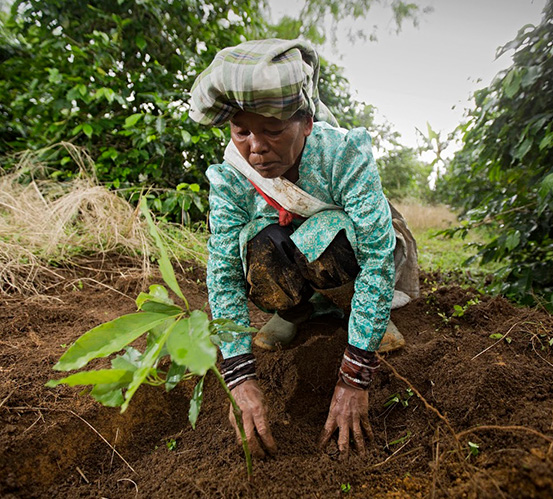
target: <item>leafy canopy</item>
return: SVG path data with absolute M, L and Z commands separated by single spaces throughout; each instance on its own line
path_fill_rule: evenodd
M 0 156 L 28 149 L 40 149 L 63 140 L 86 147 L 96 164 L 96 173 L 100 181 L 116 188 L 151 186 L 172 191 L 163 210 L 204 210 L 207 204 L 189 186 L 206 184 L 203 172 L 206 166 L 218 160 L 225 135 L 219 128 L 207 129 L 188 119 L 189 90 L 195 78 L 209 63 L 220 48 L 239 43 L 246 37 L 258 36 L 262 22 L 258 2 L 242 0 L 235 5 L 223 0 L 197 1 L 169 0 L 94 0 L 83 2 L 71 2 L 64 0 L 19 0 L 14 3 L 9 18 L 1 23 L 0 38 Z M 45 158 L 51 166 L 51 175 L 62 180 L 72 176 L 78 168 L 69 156 L 54 152 Z M 180 191 L 173 190 L 179 184 Z
M 545 306 L 553 311 L 553 85 L 553 1 L 549 0 L 544 10 L 542 22 L 538 26 L 528 25 L 521 28 L 516 38 L 499 50 L 498 55 L 514 49 L 512 66 L 497 76 L 490 86 L 475 93 L 474 98 L 475 107 L 469 111 L 467 121 L 459 128 L 463 134 L 463 148 L 455 157 L 444 180 L 451 202 L 464 210 L 468 221 L 460 230 L 464 232 L 476 225 L 485 225 L 494 228 L 495 238 L 480 250 L 482 262 L 501 261 L 506 264 L 496 277 L 496 290 L 529 305 L 544 298 Z

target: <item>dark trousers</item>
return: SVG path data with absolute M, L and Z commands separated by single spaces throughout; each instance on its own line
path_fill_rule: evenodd
M 248 243 L 247 256 L 247 278 L 249 298 L 260 308 L 267 311 L 276 311 L 284 319 L 290 321 L 302 316 L 311 308 L 309 300 L 315 291 L 319 292 L 344 310 L 348 311 L 353 293 L 353 283 L 360 269 L 353 250 L 343 230 L 339 232 L 330 245 L 325 250 L 318 259 L 309 263 L 290 238 L 294 230 L 289 226 L 283 227 L 274 223 L 264 229 Z

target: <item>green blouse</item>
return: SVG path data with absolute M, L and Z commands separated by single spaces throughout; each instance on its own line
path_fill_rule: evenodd
M 310 261 L 317 259 L 328 246 L 340 230 L 344 229 L 355 252 L 361 270 L 356 279 L 348 330 L 348 343 L 363 350 L 376 351 L 388 323 L 394 287 L 395 272 L 393 256 L 395 237 L 388 203 L 383 193 L 376 165 L 371 151 L 371 139 L 366 129 L 358 128 L 347 132 L 318 121 L 306 141 L 299 167 L 299 179 L 295 185 L 323 202 L 340 206 L 342 210 L 323 211 L 305 220 L 294 219 L 294 232 L 291 237 L 298 248 Z M 266 203 L 247 179 L 230 165 L 225 163 L 210 166 L 206 173 L 210 183 L 210 225 L 211 235 L 208 245 L 209 255 L 207 279 L 210 306 L 213 317 L 231 319 L 242 325 L 249 325 L 245 276 L 246 249 L 248 241 L 269 224 L 278 223 L 278 212 Z M 224 359 L 251 352 L 251 334 L 235 334 L 235 341 L 222 343 L 221 349 Z

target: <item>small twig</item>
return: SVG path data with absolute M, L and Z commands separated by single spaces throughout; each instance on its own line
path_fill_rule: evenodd
M 10 347 L 15 349 L 19 349 L 19 347 L 11 344 L 7 342 L 3 341 L 0 341 L 0 344 L 4 344 Z
M 124 481 L 128 481 L 130 482 L 134 485 L 135 489 L 135 493 L 137 497 L 139 492 L 138 485 L 132 479 L 126 478 L 121 478 L 123 479 L 118 479 L 117 482 Z
M 117 442 L 119 430 L 119 428 L 116 428 L 116 434 L 114 439 L 114 443 L 113 445 L 115 449 L 115 445 Z M 115 453 L 113 451 L 112 454 L 110 462 L 110 473 L 112 468 L 113 464 L 113 461 Z
M 0 403 L 0 409 L 4 404 L 11 396 L 17 390 L 13 389 Z
M 80 278 L 74 279 L 65 284 L 67 285 L 65 286 L 74 285 L 79 282 L 89 281 L 95 284 L 96 285 L 104 287 L 111 291 L 112 291 L 134 302 L 136 300 L 135 299 L 128 295 L 118 290 L 113 287 L 92 278 L 88 278 L 84 277 L 86 278 Z
M 451 433 L 457 444 L 458 450 L 461 453 L 461 448 L 459 440 L 456 433 L 448 419 L 440 413 L 440 411 L 427 402 L 420 392 L 413 386 L 411 382 L 401 375 L 398 372 L 394 367 L 383 358 L 380 354 L 376 353 L 379 360 L 391 370 L 395 377 L 404 382 L 417 396 L 423 403 L 427 409 L 433 412 L 444 422 Z
M 553 364 L 551 363 L 547 360 L 541 355 L 540 355 L 536 349 L 534 342 L 535 339 L 537 335 L 535 333 L 532 338 L 532 348 L 535 354 L 551 367 L 553 367 Z
M 10 407 L 6 406 L 5 409 L 9 410 L 22 411 L 38 411 L 40 414 L 40 411 L 63 412 L 69 413 L 73 415 L 82 421 L 100 437 L 127 466 L 133 473 L 138 474 L 134 469 L 116 449 L 86 420 L 72 410 L 51 408 L 43 407 L 26 407 L 22 406 L 16 407 Z
M 134 469 L 116 449 L 95 429 L 92 425 L 79 415 L 70 409 L 68 412 L 72 414 L 76 417 L 82 421 L 88 426 L 100 437 L 127 466 L 133 472 L 138 475 L 138 474 Z
M 383 461 L 372 466 L 368 468 L 368 472 L 369 471 L 376 469 L 392 461 L 409 455 L 423 448 L 422 446 L 417 447 L 399 455 L 396 454 L 410 442 L 408 442 L 402 446 L 391 455 Z
M 81 476 L 85 481 L 88 484 L 90 484 L 89 480 L 87 478 L 84 474 L 77 465 L 76 469 Z
M 438 425 L 436 428 L 436 432 L 435 441 L 436 445 L 435 464 L 434 463 L 432 486 L 431 498 L 434 499 L 435 495 L 436 487 L 437 476 L 439 465 L 439 432 L 440 428 Z
M 484 425 L 472 428 L 460 432 L 456 435 L 459 439 L 468 434 L 480 431 L 494 430 L 507 431 L 521 431 L 535 435 L 553 444 L 553 437 L 550 437 L 538 431 L 528 427 L 522 426 L 513 425 L 509 426 L 489 425 Z
M 517 326 L 521 323 L 517 322 L 500 338 L 494 343 L 476 355 L 472 358 L 471 357 L 471 361 L 475 359 L 498 344 L 499 343 L 504 340 L 504 338 Z
M 39 415 L 37 419 L 25 430 L 23 431 L 22 435 L 23 435 L 32 429 L 40 419 L 43 419 L 42 412 L 41 414 L 39 410 Z

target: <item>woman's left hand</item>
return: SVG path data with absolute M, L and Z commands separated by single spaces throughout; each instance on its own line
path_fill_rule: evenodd
M 366 451 L 363 433 L 363 430 L 372 441 L 373 435 L 368 416 L 368 391 L 354 388 L 339 380 L 336 385 L 329 411 L 328 417 L 321 435 L 319 444 L 321 448 L 325 447 L 334 431 L 339 428 L 338 447 L 342 455 L 348 455 L 349 449 L 350 433 L 353 433 L 353 439 L 358 453 L 364 455 Z

